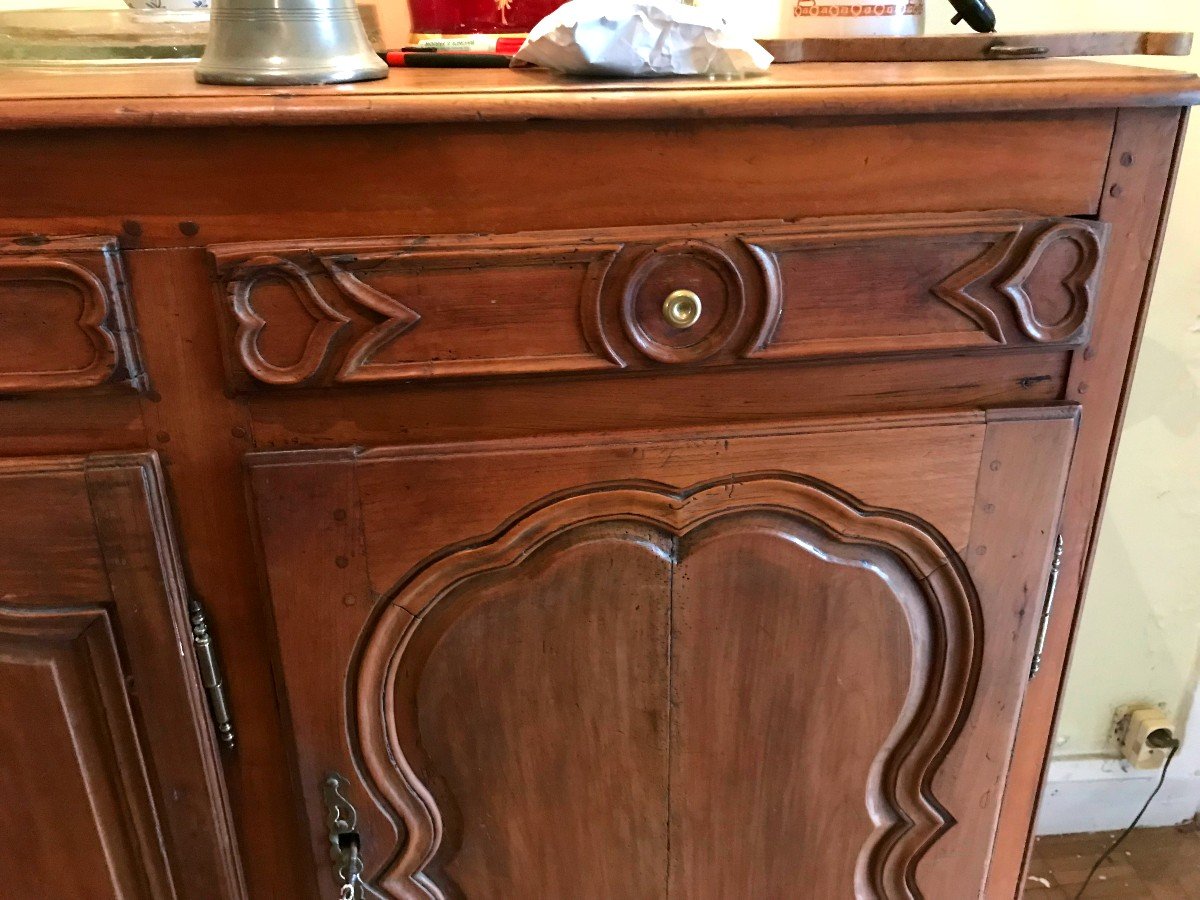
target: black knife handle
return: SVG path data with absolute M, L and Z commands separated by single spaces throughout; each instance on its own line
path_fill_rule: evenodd
M 964 20 L 975 32 L 990 33 L 996 31 L 996 16 L 986 0 L 950 0 L 956 11 L 952 21 L 954 25 Z

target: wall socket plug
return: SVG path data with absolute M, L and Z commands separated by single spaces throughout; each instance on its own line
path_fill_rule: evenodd
M 1175 724 L 1159 706 L 1140 704 L 1119 706 L 1114 717 L 1114 738 L 1123 757 L 1134 769 L 1155 769 L 1163 766 L 1170 748 L 1152 746 L 1148 741 L 1150 735 L 1175 737 Z

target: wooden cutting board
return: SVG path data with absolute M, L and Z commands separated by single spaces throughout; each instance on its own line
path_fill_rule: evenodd
M 801 62 L 872 62 L 939 61 L 1126 55 L 1187 56 L 1191 50 L 1194 35 L 1186 32 L 1079 32 L 1008 35 L 1000 34 L 969 34 L 908 37 L 766 39 L 758 41 L 775 57 L 776 63 Z

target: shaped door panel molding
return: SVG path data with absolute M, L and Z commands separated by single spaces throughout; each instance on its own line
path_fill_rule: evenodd
M 655 759 L 588 817 L 600 833 L 622 821 L 671 822 L 673 863 L 684 896 L 689 882 L 734 885 L 734 873 L 711 859 L 707 824 L 722 818 L 721 831 L 754 832 L 766 825 L 751 807 L 758 790 L 804 791 L 810 758 L 771 756 L 769 778 L 738 792 L 719 780 L 704 787 L 707 767 L 727 765 L 741 752 L 753 758 L 758 741 L 726 718 L 735 731 L 722 736 L 704 723 L 709 711 L 755 699 L 728 692 L 740 681 L 754 685 L 754 697 L 786 696 L 812 667 L 804 654 L 757 658 L 748 642 L 745 656 L 713 662 L 729 629 L 705 627 L 722 620 L 718 607 L 762 601 L 744 589 L 725 596 L 693 575 L 714 567 L 713 549 L 728 541 L 740 549 L 738 570 L 761 580 L 769 608 L 758 628 L 779 633 L 794 650 L 805 644 L 819 656 L 827 635 L 858 645 L 863 658 L 831 659 L 819 709 L 794 708 L 775 723 L 799 743 L 807 727 L 829 733 L 840 724 L 821 710 L 849 706 L 870 690 L 875 731 L 843 736 L 855 775 L 848 794 L 865 793 L 865 806 L 846 809 L 812 795 L 784 818 L 802 831 L 844 833 L 860 817 L 858 845 L 842 871 L 828 870 L 830 890 L 862 888 L 878 896 L 903 896 L 920 854 L 950 822 L 925 786 L 947 745 L 971 687 L 977 615 L 969 588 L 948 559 L 952 552 L 925 527 L 881 511 L 863 509 L 825 484 L 769 475 L 696 487 L 683 492 L 599 486 L 531 512 L 487 544 L 458 551 L 430 566 L 401 591 L 416 620 L 395 606 L 386 606 L 366 641 L 356 694 L 362 757 L 375 787 L 404 821 L 409 839 L 402 853 L 380 871 L 378 882 L 390 895 L 444 897 L 486 889 L 530 897 L 551 885 L 519 880 L 497 882 L 497 870 L 545 874 L 558 858 L 579 876 L 580 857 L 555 846 L 555 837 L 570 833 L 539 808 L 513 822 L 513 808 L 502 808 L 516 832 L 540 817 L 542 866 L 518 866 L 521 840 L 479 834 L 494 818 L 480 814 L 449 836 L 442 811 L 446 804 L 502 797 L 537 779 L 517 773 L 527 742 L 509 744 L 510 760 L 487 780 L 483 761 L 442 768 L 440 759 L 422 758 L 421 748 L 479 746 L 492 734 L 519 727 L 528 710 L 480 670 L 501 678 L 507 668 L 489 656 L 507 622 L 523 623 L 519 607 L 532 595 L 599 608 L 574 615 L 575 636 L 532 620 L 522 638 L 561 636 L 566 653 L 596 641 L 640 659 L 659 676 L 645 704 L 651 722 L 671 709 L 671 807 L 653 815 L 667 795 Z M 541 734 L 552 734 L 554 722 L 582 721 L 624 743 L 589 761 L 589 735 L 558 736 L 559 752 L 580 770 L 562 784 L 573 803 L 600 780 L 619 786 L 632 750 L 663 743 L 659 731 L 643 734 L 571 712 L 604 707 L 604 696 L 629 696 L 629 690 L 606 690 L 573 661 L 567 668 L 578 680 L 554 683 L 555 698 L 543 698 Z M 635 568 L 620 561 L 633 539 L 657 549 L 672 574 L 631 584 L 662 583 L 661 592 L 638 607 L 667 603 L 675 640 L 662 640 L 653 626 L 616 639 L 602 627 L 601 609 L 637 597 L 622 582 Z M 564 543 L 604 543 L 591 564 L 621 573 L 621 580 L 576 584 L 582 596 L 569 598 L 565 584 L 542 584 L 525 569 L 552 570 Z M 500 602 L 488 590 L 468 585 L 501 573 L 525 590 L 510 595 L 511 611 L 493 614 L 493 630 L 470 623 L 476 609 Z M 843 673 L 853 684 L 878 649 L 897 654 L 890 679 L 868 674 L 872 683 L 838 689 Z M 807 861 L 775 854 L 774 889 L 796 890 Z M 486 841 L 489 864 L 468 870 L 472 882 L 451 888 L 456 853 L 478 855 Z M 437 656 L 460 628 L 473 634 L 453 661 L 437 666 Z M 439 730 L 461 726 L 464 718 L 435 712 L 467 709 L 473 729 L 451 739 Z M 648 807 L 624 812 L 613 798 L 648 797 Z M 616 680 L 645 688 L 647 681 L 626 672 Z M 520 696 L 531 683 L 512 679 L 507 686 Z M 575 896 L 589 881 L 558 885 Z M 607 537 L 571 535 L 604 526 Z M 622 714 L 633 716 L 639 705 L 619 704 Z M 497 709 L 507 709 L 518 722 L 500 720 Z M 479 706 L 489 693 L 496 706 Z M 481 673 L 476 683 L 464 671 Z

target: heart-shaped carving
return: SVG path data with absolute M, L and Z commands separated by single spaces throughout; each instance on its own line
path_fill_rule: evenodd
M 307 274 L 292 261 L 276 256 L 257 256 L 242 263 L 228 281 L 228 290 L 233 312 L 239 324 L 236 337 L 236 345 L 243 365 L 257 380 L 276 385 L 293 385 L 307 382 L 319 373 L 337 340 L 350 323 L 349 318 L 331 306 L 318 292 Z M 253 296 L 256 286 L 265 278 L 275 278 L 287 284 L 315 324 L 305 339 L 303 351 L 295 362 L 287 365 L 278 365 L 269 361 L 263 354 L 260 345 L 260 336 L 269 323 L 254 307 Z

